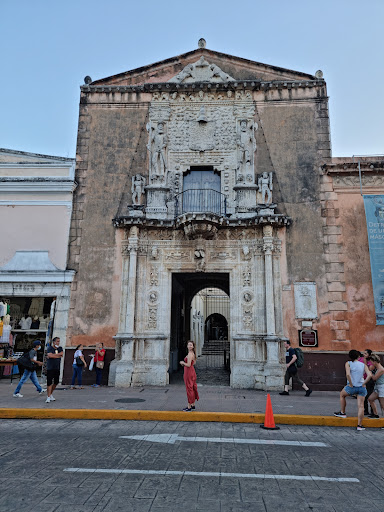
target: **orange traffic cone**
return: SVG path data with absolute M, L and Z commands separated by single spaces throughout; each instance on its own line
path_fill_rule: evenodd
M 259 426 L 262 428 L 270 430 L 277 430 L 281 427 L 276 426 L 275 424 L 272 407 L 271 401 L 270 394 L 267 394 L 266 410 L 264 424 Z

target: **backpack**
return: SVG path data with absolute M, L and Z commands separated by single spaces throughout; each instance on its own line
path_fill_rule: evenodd
M 33 371 L 35 370 L 35 366 L 34 364 L 29 357 L 29 351 L 25 353 L 20 357 L 19 357 L 17 361 L 17 365 L 23 369 L 23 372 L 25 368 L 26 369 L 29 371 Z
M 301 368 L 304 364 L 304 355 L 301 349 L 299 348 L 295 348 L 295 353 L 297 357 L 297 359 L 295 362 L 297 368 Z

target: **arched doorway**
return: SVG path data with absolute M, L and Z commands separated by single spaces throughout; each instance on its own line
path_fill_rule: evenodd
M 183 372 L 178 362 L 185 357 L 187 340 L 191 339 L 195 340 L 198 358 L 196 367 L 199 383 L 207 385 L 229 385 L 230 377 L 230 310 L 229 287 L 229 275 L 220 273 L 190 274 L 174 273 L 172 281 L 171 329 L 170 370 L 170 382 L 180 381 Z

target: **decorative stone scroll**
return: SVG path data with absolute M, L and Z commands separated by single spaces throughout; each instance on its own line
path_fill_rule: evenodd
M 168 82 L 178 83 L 207 82 L 220 83 L 230 81 L 235 81 L 232 77 L 220 69 L 217 65 L 208 63 L 202 55 L 198 61 L 192 64 L 188 64 L 185 68 Z

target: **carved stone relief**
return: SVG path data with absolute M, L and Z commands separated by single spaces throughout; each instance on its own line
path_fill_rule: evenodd
M 243 328 L 247 330 L 251 330 L 253 327 L 253 320 L 252 307 L 251 307 L 248 306 L 243 308 L 243 313 L 242 318 L 243 324 Z
M 176 249 L 176 250 L 168 252 L 165 255 L 165 259 L 168 260 L 173 261 L 190 260 L 191 254 L 190 256 L 190 251 L 180 251 Z
M 242 182 L 246 181 L 250 183 L 254 183 L 254 171 L 253 166 L 254 158 L 254 154 L 256 150 L 256 141 L 254 132 L 256 129 L 257 125 L 250 120 L 243 119 L 238 122 L 237 139 L 237 182 Z
M 360 181 L 359 176 L 334 176 L 333 181 L 334 187 L 340 187 L 338 188 L 347 187 L 360 187 Z M 375 187 L 384 185 L 384 177 L 376 175 L 363 175 L 362 178 L 362 186 L 375 186 Z
M 148 311 L 148 328 L 151 329 L 156 329 L 157 327 L 157 314 L 158 306 L 156 305 L 152 306 L 149 306 Z
M 150 285 L 153 286 L 158 286 L 159 284 L 159 271 L 157 266 L 152 265 L 150 268 Z
M 217 260 L 221 261 L 225 261 L 229 260 L 234 261 L 236 260 L 236 252 L 234 251 L 214 251 L 210 252 L 210 260 L 214 261 Z
M 242 299 L 245 303 L 249 303 L 253 301 L 253 294 L 251 292 L 247 291 L 243 293 Z
M 168 81 L 175 83 L 186 83 L 203 81 L 217 83 L 231 81 L 235 80 L 217 66 L 217 65 L 208 63 L 203 56 L 196 62 L 185 66 L 181 72 Z
M 251 272 L 251 268 L 248 264 L 243 270 L 242 272 L 243 284 L 244 287 L 249 286 L 251 286 L 251 279 L 252 275 Z
M 294 285 L 295 311 L 295 317 L 303 319 L 313 319 L 318 317 L 317 308 L 316 287 L 316 283 L 312 282 L 295 282 Z

